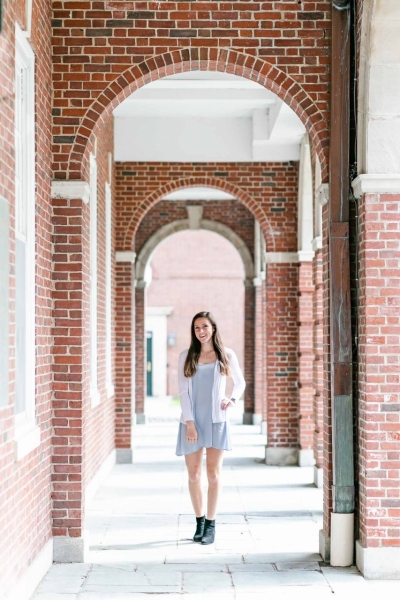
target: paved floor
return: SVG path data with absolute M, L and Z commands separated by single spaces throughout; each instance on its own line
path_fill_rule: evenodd
M 191 541 L 194 530 L 194 521 L 188 493 L 183 459 L 174 456 L 177 421 L 152 418 L 148 425 L 136 427 L 135 463 L 131 465 L 118 465 L 92 501 L 86 523 L 90 541 L 90 555 L 86 564 L 54 564 L 31 599 L 39 600 L 130 600 L 149 597 L 176 600 L 185 595 L 197 600 L 249 600 L 290 598 L 297 599 L 352 598 L 358 593 L 365 595 L 383 591 L 391 597 L 400 597 L 400 582 L 366 582 L 355 568 L 334 569 L 324 565 L 318 553 L 318 532 L 321 527 L 322 511 L 322 493 L 312 486 L 312 470 L 308 468 L 268 468 L 261 462 L 264 452 L 264 440 L 257 427 L 234 425 L 234 451 L 226 454 L 224 473 L 224 490 L 217 522 L 216 544 L 204 547 Z

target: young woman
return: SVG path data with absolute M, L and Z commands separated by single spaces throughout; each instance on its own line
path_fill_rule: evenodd
M 180 421 L 176 453 L 179 456 L 184 455 L 188 472 L 190 495 L 196 517 L 196 531 L 193 537 L 194 541 L 209 544 L 213 543 L 215 538 L 215 519 L 219 492 L 221 487 L 220 478 L 224 450 L 231 450 L 231 443 L 227 410 L 231 406 L 241 397 L 245 388 L 245 382 L 235 352 L 224 347 L 215 321 L 210 312 L 200 312 L 193 317 L 191 328 L 191 344 L 189 349 L 180 354 L 178 370 L 179 392 L 182 412 Z M 207 519 L 204 513 L 201 479 L 203 451 L 206 447 L 206 461 L 208 482 Z M 235 384 L 230 400 L 225 396 L 227 376 L 231 376 Z

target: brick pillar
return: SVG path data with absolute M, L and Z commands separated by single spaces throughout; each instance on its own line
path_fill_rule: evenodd
M 314 427 L 313 444 L 315 464 L 314 475 L 314 482 L 317 487 L 322 487 L 323 449 L 323 293 L 322 270 L 322 249 L 316 249 L 313 261 L 313 283 L 314 287 L 313 298 L 313 353 L 314 357 L 313 368 L 313 387 L 314 391 L 313 406 Z
M 254 370 L 254 413 L 253 422 L 260 423 L 264 420 L 263 416 L 265 400 L 266 381 L 265 380 L 265 362 L 266 340 L 264 307 L 265 282 L 260 279 L 255 287 L 255 324 L 254 339 L 255 343 Z
M 298 377 L 299 395 L 299 466 L 311 466 L 315 464 L 313 448 L 313 437 L 315 428 L 313 410 L 314 391 L 313 384 L 313 364 L 314 360 L 313 349 L 313 295 L 314 291 L 313 280 L 313 266 L 311 261 L 302 261 L 299 266 L 299 297 L 298 312 L 299 334 L 299 373 Z
M 320 532 L 319 543 L 319 550 L 325 562 L 329 562 L 330 558 L 330 516 L 332 512 L 332 435 L 331 412 L 330 335 L 330 296 L 329 273 L 329 238 L 328 234 L 329 214 L 329 208 L 327 203 L 323 206 L 322 215 L 322 271 L 323 289 L 322 293 L 323 305 L 323 435 L 323 510 L 324 514 L 323 519 L 323 528 Z
M 53 429 L 52 482 L 54 557 L 55 562 L 84 562 L 85 548 L 83 535 L 85 488 L 84 465 L 85 452 L 83 435 L 85 410 L 90 408 L 89 321 L 89 301 L 90 289 L 89 256 L 90 248 L 89 241 L 90 209 L 79 199 L 59 199 L 53 199 L 53 284 L 53 317 L 54 321 L 53 370 L 53 410 L 52 425 Z
M 262 433 L 267 435 L 267 418 L 268 396 L 268 355 L 267 357 L 268 341 L 267 316 L 267 287 L 265 277 L 262 284 L 262 329 L 264 333 L 263 338 L 262 359 L 263 363 L 262 365 L 263 387 L 262 410 Z
M 134 308 L 134 253 L 129 252 L 117 252 L 116 277 L 116 316 L 115 320 L 116 332 L 116 357 L 115 395 L 116 409 L 116 431 L 117 463 L 132 463 L 132 425 L 133 413 L 132 409 L 134 382 Z
M 359 393 L 358 403 L 359 537 L 356 546 L 357 564 L 366 578 L 395 579 L 400 578 L 400 284 L 400 195 L 377 194 L 367 193 L 359 199 L 359 293 L 358 312 L 359 318 L 358 371 Z
M 136 358 L 135 363 L 135 401 L 136 423 L 141 424 L 145 424 L 145 409 L 146 387 L 146 351 L 145 328 L 145 312 L 146 294 L 145 283 L 140 281 L 135 290 L 135 354 Z
M 245 302 L 244 347 L 244 376 L 246 383 L 246 387 L 244 395 L 244 407 L 243 424 L 253 424 L 253 420 L 255 409 L 254 397 L 255 355 L 255 329 L 254 325 L 255 317 L 255 299 L 256 297 L 254 283 L 252 282 L 245 282 Z
M 298 392 L 297 388 L 298 374 L 298 264 L 294 263 L 267 264 L 267 396 L 268 400 L 267 413 L 267 436 L 266 459 L 267 464 L 285 465 L 297 464 L 299 439 L 298 434 Z

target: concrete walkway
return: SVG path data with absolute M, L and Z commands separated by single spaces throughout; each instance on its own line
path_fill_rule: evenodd
M 216 544 L 204 547 L 191 541 L 194 530 L 194 519 L 188 494 L 184 460 L 174 456 L 177 422 L 170 419 L 153 418 L 148 425 L 136 427 L 135 465 L 117 465 L 90 505 L 86 524 L 90 541 L 89 561 L 85 564 L 54 564 L 32 598 L 38 600 L 131 600 L 149 597 L 176 600 L 184 595 L 198 599 L 217 600 L 302 599 L 349 598 L 359 593 L 366 595 L 382 591 L 400 598 L 400 582 L 366 582 L 355 568 L 334 569 L 324 565 L 318 553 L 318 534 L 322 519 L 322 493 L 312 485 L 312 470 L 308 468 L 271 468 L 262 463 L 265 439 L 259 434 L 259 427 L 233 425 L 235 451 L 226 454 L 224 473 L 224 490 L 217 522 Z

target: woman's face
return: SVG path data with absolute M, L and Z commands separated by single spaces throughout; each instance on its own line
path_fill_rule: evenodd
M 198 318 L 194 323 L 194 331 L 197 338 L 201 343 L 205 343 L 212 339 L 213 329 L 211 322 L 206 318 Z

